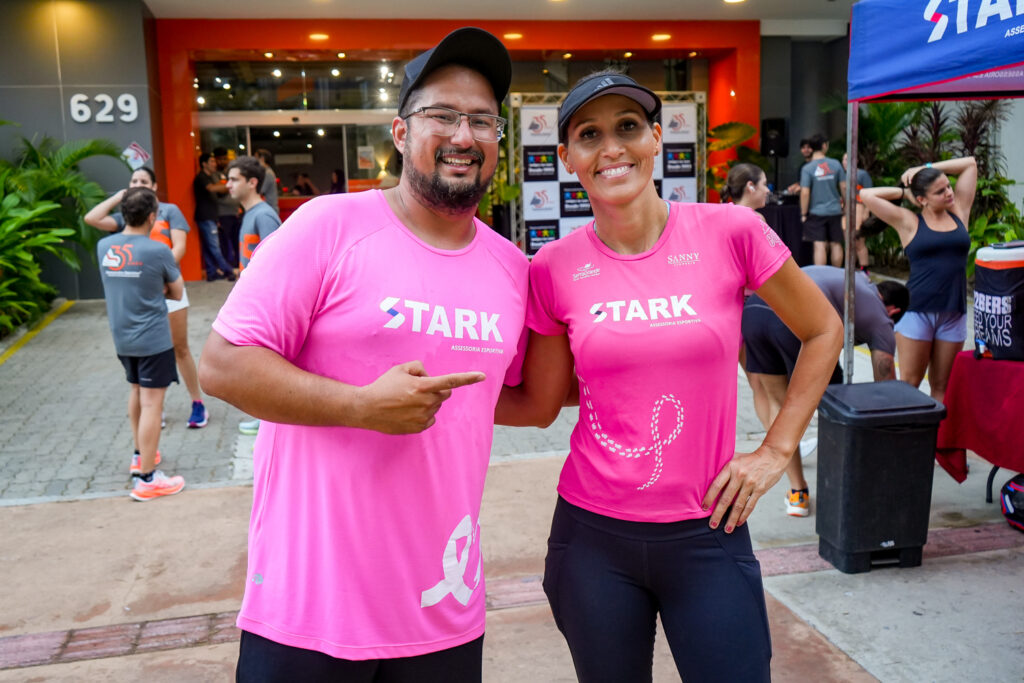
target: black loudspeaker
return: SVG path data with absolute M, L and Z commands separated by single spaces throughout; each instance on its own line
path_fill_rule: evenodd
M 783 118 L 770 118 L 762 120 L 761 129 L 761 155 L 768 157 L 787 157 L 789 144 L 787 120 Z

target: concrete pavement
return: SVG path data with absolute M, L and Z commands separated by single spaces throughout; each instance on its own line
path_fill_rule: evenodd
M 237 649 L 233 618 L 244 584 L 252 438 L 236 434 L 241 412 L 217 400 L 207 400 L 212 419 L 205 429 L 185 430 L 189 399 L 181 386 L 168 391 L 168 425 L 160 438 L 167 471 L 185 475 L 189 487 L 179 496 L 141 506 L 130 501 L 124 472 L 130 448 L 123 377 L 112 348 L 102 301 L 79 301 L 6 358 L 17 339 L 4 340 L 0 348 L 0 577 L 0 681 L 230 681 Z M 984 503 L 986 463 L 971 455 L 972 475 L 959 486 L 940 467 L 935 469 L 928 545 L 921 568 L 876 568 L 867 574 L 844 575 L 817 557 L 814 518 L 792 519 L 783 512 L 784 479 L 760 504 L 749 522 L 765 578 L 773 637 L 773 675 L 778 680 L 795 677 L 821 681 L 1001 681 L 1024 680 L 1024 632 L 1016 615 L 1024 604 L 1024 536 L 1004 524 L 997 505 Z M 481 520 L 489 605 L 485 681 L 574 681 L 570 658 L 539 589 L 555 484 L 577 411 L 567 410 L 549 430 L 497 428 Z M 228 283 L 190 283 L 190 343 L 197 358 Z M 738 449 L 753 448 L 763 435 L 739 371 Z M 679 680 L 662 637 L 656 646 L 655 681 Z M 857 354 L 855 380 L 871 379 L 867 357 Z M 804 462 L 814 493 L 816 458 L 813 451 Z M 1011 475 L 1001 471 L 998 485 Z

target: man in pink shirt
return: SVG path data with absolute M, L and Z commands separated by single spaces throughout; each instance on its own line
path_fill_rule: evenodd
M 512 75 L 508 53 L 497 38 L 477 28 L 462 28 L 407 64 L 391 132 L 405 163 L 399 185 L 389 190 L 322 196 L 307 203 L 261 244 L 215 321 L 199 367 L 203 388 L 263 421 L 255 445 L 254 501 L 250 526 L 247 585 L 237 624 L 243 631 L 237 674 L 238 681 L 480 681 L 485 602 L 480 546 L 479 510 L 491 443 L 494 405 L 503 382 L 518 384 L 521 360 L 517 355 L 527 300 L 527 261 L 519 250 L 474 218 L 476 207 L 494 172 L 505 122 L 498 114 Z

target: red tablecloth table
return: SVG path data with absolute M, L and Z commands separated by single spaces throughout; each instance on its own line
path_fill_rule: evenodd
M 948 416 L 939 424 L 936 458 L 943 468 L 958 482 L 963 482 L 967 475 L 966 449 L 973 451 L 997 467 L 1017 472 L 1024 472 L 1024 361 L 1006 361 L 987 359 L 974 359 L 972 351 L 963 351 L 956 356 L 944 400 Z

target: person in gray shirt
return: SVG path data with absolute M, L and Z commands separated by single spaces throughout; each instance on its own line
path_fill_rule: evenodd
M 761 400 L 767 407 L 768 414 L 758 414 L 765 428 L 769 428 L 779 411 L 801 347 L 800 341 L 785 325 L 764 301 L 754 293 L 745 303 L 742 316 L 741 331 L 746 352 L 746 368 L 756 404 Z M 854 340 L 856 344 L 867 344 L 870 349 L 874 381 L 895 379 L 894 355 L 896 348 L 894 326 L 909 305 L 909 292 L 905 286 L 895 281 L 885 281 L 874 286 L 865 274 L 858 272 L 855 276 Z M 802 269 L 815 283 L 841 316 L 844 306 L 845 270 L 829 266 L 807 266 Z M 792 516 L 807 516 L 809 512 L 809 490 L 803 474 L 800 450 L 798 445 L 786 470 L 791 488 L 786 501 L 787 513 Z M 829 383 L 842 383 L 843 376 L 838 363 Z
M 843 169 L 837 160 L 827 157 L 828 143 L 824 136 L 818 134 L 809 139 L 812 150 L 811 160 L 802 167 L 800 175 L 800 195 L 801 219 L 804 223 L 804 241 L 813 242 L 814 265 L 825 265 L 829 255 L 833 266 L 841 266 L 843 262 L 843 239 L 842 222 L 843 206 L 838 183 Z
M 255 155 L 264 169 L 265 173 L 264 179 L 259 189 L 259 193 L 275 213 L 279 214 L 277 178 L 275 171 L 272 167 L 273 163 L 273 155 L 268 149 L 258 149 Z
M 249 156 L 240 156 L 228 165 L 227 185 L 232 198 L 238 201 L 244 210 L 241 225 L 238 248 L 240 271 L 247 266 L 257 245 L 281 225 L 281 221 L 277 213 L 261 198 L 259 190 L 264 180 L 264 169 L 256 158 Z
M 161 416 L 167 386 L 178 380 L 165 298 L 180 300 L 184 290 L 182 278 L 170 248 L 148 236 L 156 223 L 159 203 L 153 190 L 142 187 L 132 187 L 125 191 L 121 201 L 121 212 L 125 222 L 125 230 L 100 240 L 96 246 L 110 327 L 116 352 L 125 370 L 130 387 L 128 409 L 135 446 L 129 469 L 134 482 L 130 495 L 136 500 L 145 501 L 177 493 L 185 486 L 181 476 L 169 477 L 155 467 L 161 459 L 158 450 Z

